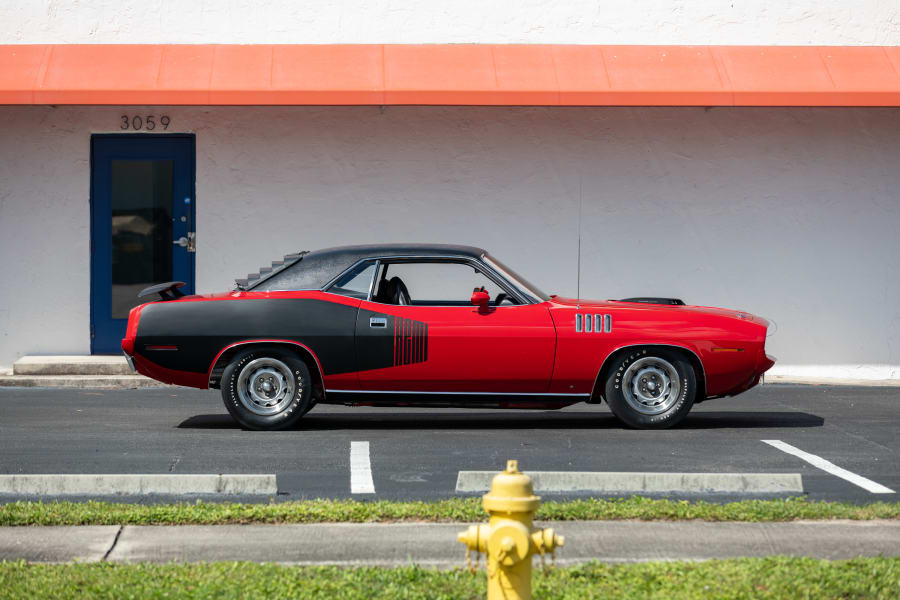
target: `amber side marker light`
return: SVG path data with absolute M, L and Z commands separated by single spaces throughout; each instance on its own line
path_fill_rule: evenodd
M 713 353 L 714 352 L 742 352 L 745 350 L 742 348 L 712 348 Z

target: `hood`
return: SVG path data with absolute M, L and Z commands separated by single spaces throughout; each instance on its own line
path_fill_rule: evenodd
M 667 311 L 683 311 L 732 318 L 756 323 L 767 328 L 770 324 L 768 320 L 745 311 L 722 308 L 691 305 L 677 305 L 669 303 L 658 303 L 647 302 L 643 297 L 640 302 L 621 300 L 606 300 L 580 299 L 557 296 L 551 296 L 551 301 L 560 305 L 575 307 L 579 305 L 587 311 L 619 307 L 642 310 Z

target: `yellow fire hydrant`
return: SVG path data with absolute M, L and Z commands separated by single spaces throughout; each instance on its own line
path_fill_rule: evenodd
M 488 591 L 487 600 L 530 600 L 531 593 L 532 556 L 536 554 L 543 556 L 564 545 L 564 536 L 556 535 L 551 528 L 538 530 L 533 527 L 533 516 L 540 503 L 540 497 L 534 495 L 531 478 L 519 471 L 516 460 L 508 460 L 506 470 L 495 476 L 489 493 L 483 497 L 483 506 L 490 516 L 489 524 L 473 525 L 458 534 L 459 541 L 467 545 L 467 557 L 469 550 L 487 554 Z

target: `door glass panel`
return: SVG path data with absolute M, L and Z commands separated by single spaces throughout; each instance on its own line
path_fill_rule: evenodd
M 129 310 L 147 299 L 137 299 L 137 293 L 147 286 L 172 280 L 172 255 L 173 249 L 172 218 L 173 194 L 173 160 L 111 160 L 111 167 L 111 318 L 127 318 Z
M 412 305 L 424 305 L 469 306 L 473 289 L 484 287 L 493 303 L 504 291 L 481 272 L 468 264 L 448 262 L 404 262 L 398 263 L 386 264 L 379 275 L 378 285 L 372 300 L 384 303 L 397 303 L 395 298 L 391 298 L 391 281 L 402 282 L 406 289 Z

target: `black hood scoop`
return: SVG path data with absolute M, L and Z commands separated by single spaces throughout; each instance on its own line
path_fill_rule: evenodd
M 676 298 L 648 297 L 635 297 L 618 300 L 622 302 L 643 303 L 647 304 L 674 305 L 683 306 L 686 304 L 683 300 Z

